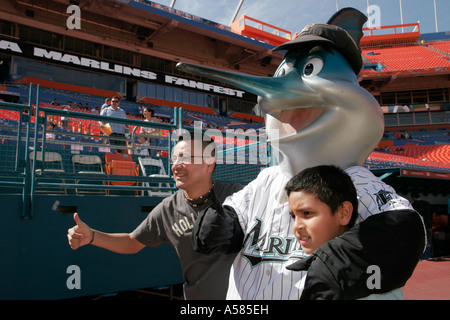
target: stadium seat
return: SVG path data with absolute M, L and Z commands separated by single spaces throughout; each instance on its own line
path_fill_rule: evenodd
M 155 159 L 148 157 L 139 157 L 138 159 L 143 176 L 150 177 L 149 181 L 142 184 L 149 187 L 152 185 L 151 178 L 169 178 L 165 170 L 163 163 L 161 159 Z M 162 196 L 166 197 L 171 195 L 173 193 L 170 191 L 161 191 L 157 188 L 161 188 L 163 184 L 159 182 L 155 188 L 156 189 L 147 190 L 149 196 Z M 154 174 L 147 174 L 147 170 L 148 166 L 155 167 L 158 173 Z M 165 183 L 166 187 L 170 187 L 170 183 Z M 143 196 L 144 191 L 142 191 Z
M 446 41 L 437 41 L 428 43 L 427 46 L 438 50 L 441 52 L 448 54 L 450 54 L 450 41 L 448 40 L 444 40 Z
M 42 152 L 43 151 L 36 151 L 36 160 L 41 164 L 41 168 L 38 168 L 39 164 L 36 164 L 36 168 L 35 172 L 38 174 L 41 174 L 45 172 L 64 173 L 65 171 L 63 167 L 62 158 L 61 154 L 54 152 L 45 152 L 44 160 L 42 164 Z M 30 152 L 29 156 L 31 161 L 35 160 L 34 159 L 34 153 Z
M 54 152 L 45 152 L 44 160 L 43 161 L 42 151 L 36 151 L 36 160 L 35 173 L 41 176 L 45 176 L 45 173 L 55 174 L 62 173 L 66 173 L 63 166 L 62 157 L 60 153 Z M 65 179 L 61 179 L 61 183 L 60 187 L 56 188 L 48 187 L 36 188 L 34 192 L 39 192 L 48 193 L 50 188 L 54 193 L 60 193 L 67 194 L 67 190 L 64 186 L 65 182 Z M 33 166 L 34 158 L 34 152 L 29 152 L 30 165 Z
M 384 72 L 397 71 L 419 70 L 435 68 L 450 67 L 450 61 L 447 60 L 447 56 L 441 53 L 420 45 L 403 45 L 401 46 L 367 48 L 362 50 L 364 57 L 373 64 L 380 63 L 385 67 Z M 369 54 L 371 53 L 377 53 L 375 54 Z
M 113 160 L 109 163 L 105 164 L 106 168 L 106 173 L 112 175 L 135 176 L 139 176 L 139 166 L 133 161 L 129 161 Z M 133 181 L 129 182 L 125 181 L 107 181 L 107 185 L 130 186 L 138 186 L 138 182 Z M 138 195 L 138 191 L 136 189 L 133 194 Z M 107 192 L 108 196 L 110 194 L 110 190 L 108 188 Z
M 429 161 L 438 162 L 445 164 L 450 165 L 450 145 L 446 144 L 447 145 L 420 145 L 422 146 L 414 145 L 405 145 L 404 150 L 402 154 L 409 157 L 420 159 L 425 159 Z
M 73 169 L 74 173 L 82 175 L 82 174 L 99 175 L 104 175 L 103 166 L 102 161 L 100 157 L 96 155 L 75 155 L 72 157 Z M 75 190 L 76 194 L 106 194 L 106 190 L 100 189 L 94 190 L 96 189 L 84 189 L 76 188 Z M 75 184 L 79 184 L 80 180 L 75 180 Z M 97 184 L 101 181 L 93 181 L 89 181 Z M 104 181 L 102 179 L 101 184 L 104 184 Z
M 113 160 L 128 161 L 132 161 L 132 155 L 130 154 L 111 153 L 105 153 L 105 165 L 108 164 L 110 164 Z

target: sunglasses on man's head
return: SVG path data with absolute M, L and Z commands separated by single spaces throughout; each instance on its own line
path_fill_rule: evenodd
M 173 165 L 180 163 L 183 164 L 191 164 L 193 158 L 204 158 L 201 156 L 192 156 L 187 155 L 179 157 L 175 156 L 172 156 L 170 160 L 170 163 Z

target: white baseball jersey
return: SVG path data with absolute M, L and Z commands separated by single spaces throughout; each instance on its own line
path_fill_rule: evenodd
M 233 207 L 239 218 L 240 224 L 245 235 L 243 247 L 234 260 L 231 270 L 227 299 L 261 300 L 266 299 L 273 300 L 292 299 L 296 300 L 300 299 L 307 271 L 295 272 L 289 271 L 285 267 L 306 256 L 300 245 L 295 239 L 292 229 L 293 220 L 290 216 L 288 200 L 284 187 L 288 180 L 277 165 L 263 170 L 256 179 L 251 182 L 241 191 L 232 195 L 225 200 L 224 204 Z M 356 187 L 359 200 L 359 222 L 370 216 L 384 211 L 413 209 L 409 201 L 397 195 L 392 187 L 388 186 L 364 167 L 357 166 L 345 170 L 351 177 Z

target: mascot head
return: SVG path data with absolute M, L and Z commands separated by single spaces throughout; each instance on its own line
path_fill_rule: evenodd
M 286 50 L 285 56 L 273 77 L 259 77 L 208 68 L 180 62 L 177 66 L 182 71 L 214 79 L 240 88 L 258 95 L 258 105 L 265 119 L 268 140 L 284 174 L 289 178 L 305 168 L 323 164 L 333 164 L 344 168 L 356 165 L 362 165 L 381 139 L 384 128 L 384 121 L 380 106 L 371 94 L 358 85 L 357 76 L 362 66 L 362 60 L 359 42 L 362 36 L 362 27 L 367 19 L 361 12 L 352 8 L 345 8 L 334 14 L 327 23 L 315 23 L 305 27 L 296 38 L 277 47 L 272 50 Z

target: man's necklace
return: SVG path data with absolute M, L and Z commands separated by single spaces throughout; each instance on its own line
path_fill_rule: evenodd
M 186 191 L 184 191 L 184 195 L 186 202 L 192 206 L 192 207 L 196 207 L 202 205 L 207 202 L 212 191 L 213 185 L 209 191 L 205 194 L 198 198 L 194 199 L 189 198 L 187 195 Z

